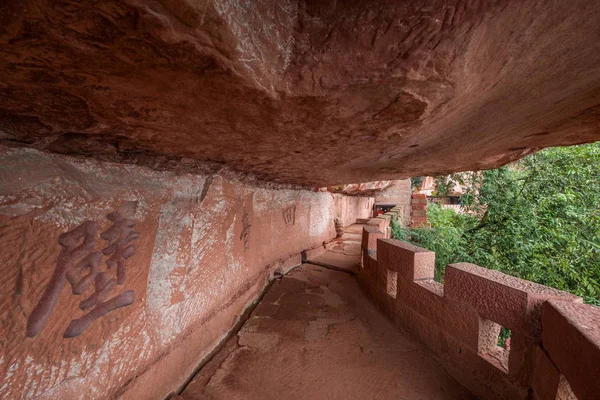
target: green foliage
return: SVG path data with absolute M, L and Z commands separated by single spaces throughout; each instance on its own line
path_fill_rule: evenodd
M 589 302 L 600 305 L 600 143 L 579 146 L 547 149 L 507 166 L 494 170 L 436 178 L 450 188 L 458 178 L 467 189 L 461 200 L 468 214 L 460 214 L 429 204 L 428 218 L 431 228 L 406 229 L 399 227 L 394 230 L 394 235 L 436 252 L 436 278 L 441 280 L 446 264 L 461 261 L 470 262 L 582 296 Z
M 393 226 L 393 234 L 395 238 L 411 242 L 419 246 L 436 252 L 436 264 L 435 279 L 441 282 L 445 272 L 445 266 L 450 263 L 455 262 L 457 258 L 469 256 L 463 252 L 463 247 L 465 246 L 463 233 L 467 227 L 474 224 L 474 217 L 466 217 L 457 213 L 453 210 L 449 209 L 442 209 L 438 204 L 429 204 L 427 213 L 428 221 L 436 229 L 424 228 L 419 228 L 409 229 L 399 225 Z
M 423 177 L 419 176 L 415 177 L 412 177 L 411 180 L 411 188 L 417 188 L 421 186 L 423 182 Z
M 469 171 L 467 172 L 461 172 L 455 173 L 448 175 L 442 176 L 438 176 L 434 177 L 435 186 L 434 195 L 441 196 L 446 196 L 450 195 L 457 184 L 463 187 L 474 187 L 476 182 L 479 178 L 479 174 L 477 172 Z
M 406 228 L 400 224 L 396 218 L 393 218 L 391 221 L 392 237 L 396 239 L 406 241 L 410 241 L 410 232 L 408 228 Z
M 497 345 L 501 347 L 504 347 L 506 340 L 510 338 L 512 333 L 509 329 L 502 327 L 500 332 L 498 340 Z

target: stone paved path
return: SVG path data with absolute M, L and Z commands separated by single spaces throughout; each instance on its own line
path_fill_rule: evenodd
M 360 267 L 360 250 L 362 235 L 362 229 L 363 225 L 356 224 L 345 228 L 345 231 L 341 238 L 336 239 L 327 245 L 328 251 L 325 253 L 307 261 L 310 263 L 345 270 L 356 273 Z
M 242 327 L 194 378 L 181 394 L 182 399 L 362 399 L 404 399 L 408 400 L 433 399 L 475 399 L 472 395 L 445 372 L 422 347 L 403 336 L 368 300 L 361 291 L 354 275 L 305 263 L 274 283 Z

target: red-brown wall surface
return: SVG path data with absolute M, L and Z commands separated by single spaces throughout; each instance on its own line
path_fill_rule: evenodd
M 343 227 L 357 223 L 357 219 L 367 219 L 371 217 L 373 212 L 374 197 L 345 196 L 338 194 L 333 194 L 335 205 L 335 217 L 340 219 Z
M 153 399 L 164 397 L 178 388 L 233 325 L 241 313 L 258 295 L 276 269 L 288 269 L 300 263 L 302 250 L 322 247 L 323 242 L 335 237 L 333 199 L 330 193 L 285 189 L 268 189 L 250 185 L 230 177 L 161 172 L 138 166 L 77 159 L 32 150 L 0 148 L 0 268 L 1 327 L 0 398 L 87 399 L 116 397 Z M 93 321 L 78 337 L 63 338 L 72 320 L 78 319 L 89 311 L 80 309 L 80 302 L 96 291 L 91 283 L 81 295 L 72 294 L 71 285 L 62 276 L 62 288 L 50 279 L 59 267 L 76 268 L 64 236 L 59 246 L 59 236 L 89 221 L 86 226 L 98 225 L 85 254 L 105 250 L 98 268 L 113 279 L 116 267 L 108 269 L 106 262 L 110 257 L 110 213 L 121 213 L 134 222 L 139 237 L 121 245 L 135 244 L 135 250 L 129 258 L 124 257 L 126 276 L 122 285 L 115 285 L 107 299 L 96 301 L 97 306 L 123 292 L 134 291 L 134 303 L 111 311 Z M 49 307 L 48 318 L 36 334 L 32 328 L 43 319 L 34 312 L 43 295 L 49 286 L 58 293 L 54 307 Z
M 399 222 L 404 225 L 409 225 L 411 220 L 411 183 L 410 179 L 400 180 L 392 181 L 393 183 L 387 188 L 378 193 L 375 198 L 375 203 L 394 204 L 401 209 L 401 213 L 398 216 Z

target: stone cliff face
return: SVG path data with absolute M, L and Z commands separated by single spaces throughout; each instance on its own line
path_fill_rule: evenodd
M 499 166 L 546 146 L 582 143 L 600 139 L 600 3 L 593 0 L 554 1 L 412 0 L 295 1 L 173 0 L 72 1 L 6 0 L 0 3 L 0 321 L 0 398 L 161 398 L 176 390 L 230 328 L 274 274 L 300 264 L 302 251 L 313 251 L 335 237 L 334 217 L 344 224 L 370 216 L 373 200 L 305 189 Z M 399 205 L 408 192 L 408 182 L 389 186 L 380 196 Z M 372 194 L 371 185 L 351 185 L 344 190 Z
M 182 385 L 206 354 L 218 343 L 276 272 L 282 273 L 301 263 L 301 251 L 323 248 L 323 243 L 335 237 L 334 219 L 335 205 L 331 193 L 255 187 L 221 175 L 178 174 L 131 165 L 75 159 L 68 156 L 44 153 L 33 149 L 11 149 L 0 145 L 0 300 L 0 398 L 77 399 L 115 398 L 162 399 Z M 369 216 L 369 209 L 353 218 Z
M 192 0 L 73 2 L 7 0 L 0 7 L 0 140 L 7 144 L 28 146 L 57 153 L 92 156 L 105 160 L 189 169 L 196 161 L 211 162 L 212 170 L 223 164 L 268 180 L 316 187 L 498 166 L 543 147 L 600 140 L 600 4 L 593 0 L 551 2 L 538 0 L 510 1 L 306 1 L 259 2 Z

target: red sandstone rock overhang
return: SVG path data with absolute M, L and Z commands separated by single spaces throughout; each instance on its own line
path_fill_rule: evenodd
M 600 3 L 594 0 L 547 1 L 382 1 L 321 2 L 153 1 L 59 2 L 7 0 L 0 7 L 0 141 L 58 152 L 87 155 L 124 162 L 146 162 L 160 158 L 168 165 L 188 165 L 200 160 L 226 165 L 270 181 L 319 186 L 495 167 L 547 146 L 583 143 L 600 139 Z

